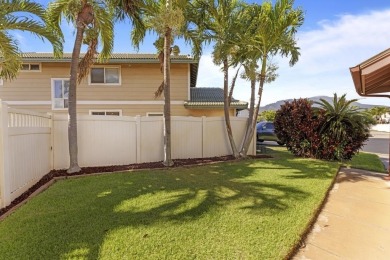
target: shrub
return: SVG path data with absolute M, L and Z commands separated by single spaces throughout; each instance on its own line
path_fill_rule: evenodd
M 295 155 L 305 157 L 311 157 L 319 159 L 334 160 L 348 160 L 359 151 L 369 136 L 369 129 L 373 121 L 372 117 L 351 105 L 355 100 L 347 101 L 344 94 L 340 99 L 335 93 L 332 105 L 321 98 L 321 102 L 317 102 L 318 108 L 313 108 L 311 102 L 306 99 L 295 100 L 291 102 L 287 102 L 277 111 L 274 122 L 276 134 L 280 140 L 286 143 L 287 149 Z
M 319 130 L 319 120 L 315 116 L 313 112 L 311 102 L 306 99 L 298 99 L 291 102 L 285 102 L 276 113 L 274 124 L 275 126 L 275 133 L 280 140 L 286 144 L 287 149 L 295 155 L 305 157 L 314 157 L 320 141 Z
M 357 153 L 369 136 L 370 125 L 374 123 L 373 119 L 369 114 L 354 106 L 353 107 L 353 102 L 358 101 L 355 99 L 351 100 L 347 100 L 345 94 L 339 98 L 334 93 L 333 104 L 330 103 L 323 99 L 316 103 L 319 107 L 315 108 L 315 112 L 322 115 L 325 119 L 321 126 L 320 131 L 321 136 L 320 157 L 322 159 L 335 160 L 350 160 L 353 155 Z

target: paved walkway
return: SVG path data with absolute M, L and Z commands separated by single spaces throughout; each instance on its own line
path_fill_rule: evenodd
M 313 229 L 305 241 L 306 246 L 302 248 L 293 259 L 311 259 L 315 260 L 332 259 L 354 259 L 352 260 L 390 259 L 390 181 L 383 181 L 384 174 L 375 173 L 361 170 L 343 168 L 340 172 L 335 183 L 334 187 L 330 193 L 328 200 L 318 218 Z

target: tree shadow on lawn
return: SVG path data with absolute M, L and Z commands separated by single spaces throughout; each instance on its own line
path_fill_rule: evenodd
M 295 187 L 268 181 L 256 173 L 257 167 L 252 166 L 253 160 L 239 163 L 227 163 L 204 166 L 166 170 L 155 170 L 105 175 L 68 180 L 59 182 L 27 205 L 34 214 L 22 220 L 22 223 L 18 223 L 17 234 L 8 239 L 8 243 L 14 243 L 11 247 L 17 251 L 23 249 L 31 255 L 25 257 L 31 259 L 51 259 L 79 257 L 90 259 L 98 259 L 101 248 L 110 232 L 127 227 L 135 229 L 163 223 L 179 224 L 197 220 L 206 214 L 226 210 L 235 210 L 263 215 L 271 215 L 288 208 L 287 199 L 300 200 L 307 198 L 310 194 Z M 289 178 L 321 178 L 321 167 L 315 167 L 312 172 L 309 166 L 302 166 L 298 163 L 290 162 L 286 163 L 281 160 L 265 160 L 273 168 L 295 168 L 294 172 L 284 177 Z M 144 234 L 136 232 L 128 237 L 128 246 L 142 241 Z M 36 203 L 55 198 L 53 205 L 45 205 L 45 212 L 41 212 Z M 27 240 L 22 236 L 31 232 L 36 239 Z M 4 232 L 0 224 L 0 234 Z M 29 224 L 34 221 L 34 228 Z M 16 252 L 8 252 L 11 256 Z M 12 221 L 12 214 L 8 220 Z
M 287 174 L 281 174 L 287 179 L 310 179 L 327 180 L 333 177 L 336 172 L 334 170 L 335 168 L 337 172 L 338 167 L 342 164 L 334 161 L 329 161 L 306 158 L 295 156 L 289 152 L 280 152 L 283 148 L 279 148 L 275 149 L 271 149 L 267 148 L 267 152 L 274 158 L 268 161 L 272 166 L 267 165 L 265 168 L 260 166 L 256 168 L 271 169 L 278 169 L 282 171 L 284 170 Z M 284 147 L 286 150 L 288 149 Z

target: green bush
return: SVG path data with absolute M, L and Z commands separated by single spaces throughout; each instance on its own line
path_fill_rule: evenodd
M 275 132 L 280 140 L 286 143 L 287 149 L 297 156 L 308 157 L 330 160 L 350 160 L 361 148 L 369 136 L 369 129 L 371 124 L 374 123 L 372 117 L 351 104 L 357 100 L 346 100 L 345 95 L 339 98 L 334 94 L 333 105 L 323 99 L 316 103 L 319 107 L 313 108 L 311 102 L 306 99 L 295 100 L 291 102 L 287 102 L 277 111 L 274 122 L 275 126 Z

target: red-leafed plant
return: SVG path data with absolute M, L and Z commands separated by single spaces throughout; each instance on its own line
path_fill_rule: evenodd
M 330 160 L 347 160 L 351 159 L 353 155 L 357 153 L 369 136 L 369 128 L 373 121 L 372 117 L 351 104 L 357 100 L 346 100 L 345 95 L 339 98 L 334 94 L 333 105 L 323 99 L 315 104 L 319 106 L 312 108 L 312 103 L 306 99 L 300 99 L 287 102 L 277 111 L 274 123 L 275 127 L 275 132 L 280 140 L 286 143 L 287 149 L 297 156 L 308 157 Z

